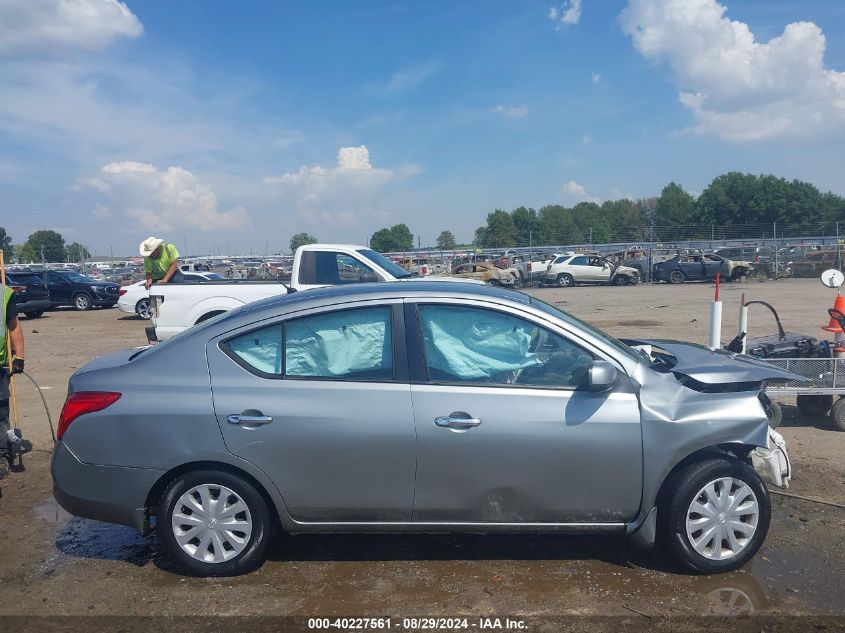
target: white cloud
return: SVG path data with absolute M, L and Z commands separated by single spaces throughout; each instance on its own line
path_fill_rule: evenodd
M 112 217 L 112 212 L 110 208 L 98 202 L 91 211 L 92 216 L 98 219 L 106 219 Z
M 158 170 L 151 164 L 132 161 L 119 161 L 107 164 L 101 168 L 101 172 L 108 174 L 119 174 L 154 173 Z
M 93 50 L 103 48 L 119 37 L 137 38 L 143 31 L 142 24 L 123 2 L 116 0 L 3 0 L 0 4 L 0 54 L 40 52 L 56 52 L 75 48 Z
M 828 132 L 834 128 L 845 127 L 845 74 L 824 66 L 825 38 L 820 28 L 811 22 L 797 22 L 786 25 L 783 34 L 764 43 L 757 41 L 747 24 L 726 18 L 727 7 L 714 0 L 631 0 L 619 18 L 623 29 L 632 38 L 635 47 L 645 58 L 668 63 L 679 91 L 679 100 L 693 115 L 696 121 L 693 130 L 699 133 L 712 133 L 730 141 L 751 141 L 786 135 L 810 135 Z
M 519 119 L 527 115 L 528 111 L 528 107 L 523 104 L 516 106 L 505 106 L 501 104 L 492 109 L 493 113 L 502 115 L 508 118 Z
M 372 167 L 368 148 L 364 145 L 354 147 L 341 147 L 338 151 L 336 165 L 327 167 L 318 165 L 312 166 L 303 165 L 297 171 L 285 173 L 279 176 L 268 176 L 263 179 L 264 184 L 270 186 L 278 195 L 291 201 L 302 219 L 309 222 L 331 222 L 341 226 L 349 226 L 359 223 L 362 218 L 383 214 L 378 205 L 378 195 L 388 183 L 414 176 L 422 171 L 414 164 L 395 169 Z
M 548 11 L 547 16 L 551 21 L 555 23 L 555 30 L 559 30 L 564 27 L 579 24 L 582 13 L 582 0 L 567 0 L 559 6 L 551 6 Z
M 585 187 L 573 180 L 571 180 L 564 184 L 563 191 L 564 193 L 569 195 L 577 202 L 593 202 L 597 203 L 601 200 L 594 196 L 589 195 Z
M 70 188 L 71 191 L 78 192 L 87 189 L 93 189 L 102 192 L 106 192 L 110 189 L 110 185 L 106 182 L 98 178 L 80 178 Z
M 367 83 L 364 87 L 364 91 L 372 96 L 385 97 L 405 94 L 412 91 L 425 83 L 440 70 L 442 64 L 438 61 L 430 61 L 423 63 L 405 67 L 395 72 L 387 81 Z
M 124 207 L 127 216 L 136 220 L 138 227 L 151 231 L 168 231 L 178 227 L 187 227 L 207 231 L 220 231 L 227 230 L 244 231 L 253 228 L 249 213 L 245 208 L 238 206 L 226 211 L 219 211 L 217 196 L 209 186 L 203 183 L 191 172 L 181 167 L 172 166 L 162 171 L 151 164 L 132 161 L 120 161 L 104 165 L 100 170 L 110 185 L 111 198 Z M 98 217 L 108 217 L 112 211 L 99 203 L 92 214 Z M 97 210 L 103 215 L 97 216 Z

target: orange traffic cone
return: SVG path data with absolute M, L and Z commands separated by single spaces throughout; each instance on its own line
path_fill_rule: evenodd
M 831 317 L 827 326 L 823 326 L 822 329 L 834 333 L 845 333 L 839 323 L 835 318 Z M 833 308 L 843 314 L 845 314 L 845 299 L 841 294 L 837 294 Z

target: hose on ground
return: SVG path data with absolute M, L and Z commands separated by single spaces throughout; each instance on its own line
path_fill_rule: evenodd
M 32 383 L 35 387 L 40 397 L 46 412 L 48 421 L 50 428 L 52 439 L 54 446 L 56 443 L 56 437 L 54 427 L 49 409 L 46 400 L 40 387 L 34 379 L 27 372 L 22 372 L 22 375 L 26 376 Z

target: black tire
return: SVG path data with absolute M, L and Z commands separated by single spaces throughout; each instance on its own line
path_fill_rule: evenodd
M 833 404 L 833 397 L 830 395 L 797 395 L 796 402 L 797 407 L 802 414 L 812 417 L 819 417 L 826 416 L 830 410 Z
M 683 284 L 686 280 L 686 275 L 680 270 L 677 269 L 670 272 L 667 277 L 667 281 L 672 284 Z
M 239 476 L 227 472 L 212 470 L 200 470 L 182 474 L 169 484 L 162 495 L 157 525 L 159 539 L 170 558 L 180 569 L 197 576 L 235 576 L 255 570 L 265 561 L 267 548 L 272 538 L 274 525 L 266 501 L 254 486 Z M 198 560 L 182 549 L 174 533 L 173 518 L 181 497 L 193 488 L 205 485 L 229 488 L 246 505 L 252 525 L 250 534 L 243 550 L 231 559 L 219 562 L 205 562 Z M 211 552 L 214 546 L 211 542 L 207 551 Z
M 769 404 L 770 414 L 768 417 L 769 426 L 773 429 L 778 428 L 781 423 L 782 419 L 782 409 L 779 403 L 772 401 L 771 400 Z
M 35 319 L 39 318 L 43 315 L 44 311 L 42 308 L 41 310 L 29 311 L 25 312 L 25 315 L 30 319 Z
M 556 278 L 556 282 L 559 287 L 570 287 L 574 286 L 574 279 L 570 274 L 566 273 L 561 273 Z
M 135 310 L 136 315 L 140 318 L 148 321 L 151 317 L 150 308 L 150 302 L 149 298 L 142 298 L 136 303 Z
M 78 311 L 87 311 L 93 308 L 93 301 L 90 295 L 83 293 L 78 293 L 72 296 L 72 304 L 74 308 Z
M 694 463 L 674 474 L 662 492 L 658 513 L 659 537 L 672 555 L 681 565 L 697 573 L 708 574 L 731 571 L 741 567 L 756 554 L 766 537 L 771 519 L 771 505 L 769 495 L 765 485 L 749 463 L 734 458 L 724 457 Z M 748 486 L 756 499 L 758 510 L 756 527 L 740 550 L 728 558 L 718 559 L 709 558 L 696 551 L 687 532 L 687 518 L 690 506 L 707 484 L 725 478 L 730 478 Z M 720 540 L 718 547 L 722 550 L 727 538 Z
M 845 399 L 840 398 L 835 402 L 833 404 L 830 411 L 832 421 L 836 429 L 845 432 Z

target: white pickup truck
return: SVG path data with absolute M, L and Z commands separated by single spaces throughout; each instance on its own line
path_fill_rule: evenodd
M 269 297 L 287 293 L 286 285 L 274 280 L 224 280 L 153 285 L 150 291 L 150 310 L 153 324 L 145 330 L 150 343 L 164 340 L 198 323 L 245 304 Z M 423 278 L 406 270 L 375 251 L 363 246 L 335 244 L 312 244 L 298 248 L 295 255 L 289 287 L 293 290 L 300 291 L 331 285 Z

